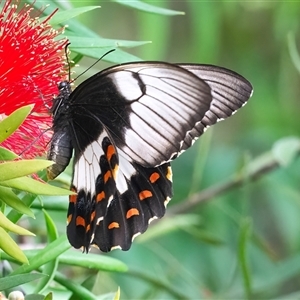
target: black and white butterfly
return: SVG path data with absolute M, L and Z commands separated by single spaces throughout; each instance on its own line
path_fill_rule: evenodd
M 149 223 L 154 219 L 161 218 L 165 213 L 166 206 L 172 196 L 172 173 L 170 162 L 191 146 L 207 127 L 220 120 L 228 117 L 245 104 L 252 94 L 252 86 L 246 79 L 236 73 L 226 69 L 210 65 L 190 64 L 171 64 L 163 62 L 136 62 L 114 66 L 99 72 L 82 83 L 72 93 L 69 81 L 59 83 L 59 95 L 54 101 L 52 109 L 53 117 L 53 136 L 48 158 L 56 163 L 48 169 L 48 178 L 53 179 L 61 173 L 69 163 L 74 149 L 74 166 L 71 190 L 78 194 L 70 197 L 68 216 L 67 235 L 72 246 L 88 251 L 91 245 L 95 245 L 106 252 L 116 248 L 129 250 L 134 237 L 146 231 Z

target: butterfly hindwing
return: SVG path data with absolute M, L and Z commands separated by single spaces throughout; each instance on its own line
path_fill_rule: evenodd
M 92 243 L 98 246 L 102 251 L 106 252 L 118 247 L 123 250 L 128 250 L 134 238 L 138 235 L 146 231 L 150 222 L 155 219 L 160 218 L 165 214 L 166 206 L 172 196 L 172 171 L 169 163 L 164 164 L 156 168 L 146 168 L 136 164 L 128 167 L 123 165 L 123 167 L 128 170 L 122 174 L 122 163 L 120 158 L 120 171 L 118 175 L 121 177 L 117 181 L 117 191 L 108 209 L 104 220 L 97 225 L 94 239 Z M 130 177 L 128 169 L 134 170 Z M 124 186 L 123 180 L 126 182 L 127 188 L 123 190 Z M 118 187 L 119 183 L 120 189 Z
M 116 179 L 118 171 L 118 157 L 115 147 L 104 129 L 103 129 L 98 138 L 92 142 L 81 152 L 75 149 L 74 166 L 74 170 L 71 190 L 78 194 L 70 196 L 70 200 L 68 212 L 68 221 L 67 232 L 70 243 L 76 248 L 84 247 L 87 251 L 88 249 L 97 224 L 102 221 L 106 214 L 107 208 L 116 191 Z

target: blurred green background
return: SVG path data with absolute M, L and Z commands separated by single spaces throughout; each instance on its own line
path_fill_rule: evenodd
M 183 210 L 181 205 L 192 194 L 230 180 L 239 174 L 246 174 L 248 167 L 257 156 L 265 155 L 257 163 L 258 168 L 263 166 L 272 153 L 273 146 L 280 139 L 291 136 L 299 137 L 300 113 L 300 92 L 298 62 L 296 47 L 300 37 L 300 2 L 244 1 L 147 1 L 153 5 L 186 13 L 175 16 L 152 14 L 127 7 L 111 1 L 74 1 L 69 2 L 75 7 L 91 5 L 101 5 L 100 9 L 81 15 L 78 20 L 105 38 L 151 41 L 153 42 L 127 51 L 145 60 L 215 64 L 236 71 L 253 83 L 254 93 L 248 104 L 231 118 L 210 128 L 194 146 L 173 163 L 174 196 L 168 207 L 171 212 L 176 208 L 177 214 L 170 214 L 154 224 L 144 235 L 137 238 L 128 252 L 115 251 L 104 255 L 117 258 L 129 265 L 129 272 L 122 274 L 100 272 L 93 292 L 103 294 L 121 288 L 121 299 L 300 299 L 300 161 L 299 156 L 286 166 L 280 166 L 273 171 L 267 172 L 255 182 L 246 179 L 244 184 L 217 195 L 199 205 Z M 72 274 L 79 283 L 94 271 L 72 270 Z M 88 68 L 94 60 L 84 58 L 76 72 Z M 101 61 L 86 76 L 111 64 Z M 65 232 L 65 216 L 63 212 L 60 219 L 60 231 Z M 57 1 L 65 9 L 69 4 L 62 1 Z

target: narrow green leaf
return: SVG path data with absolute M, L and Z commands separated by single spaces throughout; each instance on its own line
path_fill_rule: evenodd
M 43 209 L 43 212 L 45 220 L 47 231 L 48 240 L 49 242 L 53 242 L 58 238 L 58 234 L 56 226 L 53 220 L 47 212 L 47 211 Z
M 74 66 L 80 62 L 80 60 L 85 56 L 81 54 L 76 54 L 76 56 L 72 57 L 72 63 L 73 61 L 72 66 Z
M 49 293 L 45 296 L 44 300 L 52 300 L 53 299 L 53 295 L 51 291 L 50 293 Z M 26 299 L 25 298 L 25 300 L 26 300 Z
M 61 255 L 59 259 L 60 263 L 65 264 L 76 266 L 80 266 L 86 268 L 91 268 L 99 270 L 117 272 L 125 272 L 129 269 L 124 263 L 116 259 L 109 257 L 101 255 L 90 253 L 88 255 L 82 254 L 77 251 L 69 251 Z
M 123 5 L 126 6 L 142 11 L 163 15 L 167 15 L 171 16 L 178 15 L 182 15 L 186 14 L 184 12 L 167 9 L 155 6 L 152 5 L 147 3 L 136 0 L 134 1 L 114 0 L 113 1 Z
M 0 122 L 0 143 L 2 142 L 10 136 L 23 122 L 31 111 L 33 107 L 33 105 L 27 105 L 16 110 L 11 114 Z
M 58 264 L 58 256 L 43 266 L 43 274 L 49 275 L 47 277 L 42 279 L 34 289 L 34 293 L 42 293 L 49 285 L 53 279 L 57 270 Z M 56 228 L 55 224 L 49 214 L 43 209 L 44 218 L 46 223 L 47 231 L 48 242 L 54 242 L 58 237 L 57 229 Z
M 54 259 L 60 255 L 71 247 L 67 239 L 66 235 L 63 235 L 53 242 L 47 245 L 44 249 L 37 251 L 37 254 L 32 257 L 30 257 L 29 261 L 29 265 L 23 265 L 18 268 L 11 273 L 11 275 L 27 273 L 37 269 L 43 265 Z
M 5 162 L 1 164 L 0 165 L 0 182 L 32 174 L 36 172 L 46 168 L 53 164 L 53 162 L 48 160 L 39 160 L 34 159 L 30 160 L 22 160 L 9 162 Z
M 97 273 L 93 274 L 85 279 L 80 285 L 86 289 L 90 291 L 92 291 L 94 287 L 97 277 Z M 77 295 L 73 294 L 68 300 L 76 300 L 78 299 Z
M 23 214 L 16 211 L 16 210 L 12 210 L 6 215 L 8 219 L 14 223 L 17 223 L 19 220 L 23 215 Z M 28 207 L 30 207 L 36 198 L 37 196 L 30 193 L 26 193 L 22 198 L 22 202 Z
M 15 224 L 8 219 L 7 218 L 0 210 L 0 227 L 4 228 L 7 232 L 8 231 L 21 235 L 24 235 L 35 236 L 34 234 L 27 230 Z
M 30 273 L 26 274 L 9 276 L 2 278 L 0 278 L 0 291 L 1 291 L 13 288 L 28 282 L 30 282 L 44 277 L 48 275 L 46 275 L 38 273 Z
M 115 64 L 127 62 L 141 61 L 142 59 L 134 55 L 125 52 L 118 48 L 117 47 L 116 51 L 110 53 L 109 55 L 105 56 L 104 60 Z M 104 54 L 113 49 L 110 47 L 104 48 L 98 49 L 100 48 L 76 48 L 71 46 L 72 51 L 76 52 L 85 56 L 87 56 L 93 58 L 98 59 Z
M 55 276 L 55 281 L 57 282 L 63 286 L 72 293 L 77 296 L 76 299 L 93 300 L 98 300 L 98 296 L 96 296 L 91 292 L 85 288 L 80 285 L 81 284 L 76 283 L 63 275 L 61 273 L 57 272 Z
M 80 7 L 67 10 L 58 11 L 50 20 L 48 23 L 53 26 L 53 25 L 57 25 L 63 23 L 80 15 L 89 11 L 100 8 L 100 6 L 88 6 L 84 7 Z M 41 22 L 47 18 L 49 17 L 47 16 L 48 17 L 41 18 Z
M 5 230 L 1 227 L 0 228 L 0 249 L 1 249 L 10 256 L 17 260 L 17 261 L 27 264 L 29 263 L 26 256 L 24 254 L 18 246 Z
M 114 258 L 102 255 L 90 253 L 87 255 L 77 250 L 72 250 L 67 251 L 59 256 L 59 263 L 68 265 L 77 266 L 90 269 L 95 269 L 104 271 L 119 272 L 127 272 L 128 268 L 126 264 Z M 40 250 L 25 250 L 24 252 L 27 256 L 30 262 L 35 260 L 39 254 Z M 67 248 L 68 245 L 70 249 L 71 248 L 65 234 L 59 238 L 62 241 L 63 247 Z M 56 241 L 52 243 L 56 243 Z
M 19 177 L 21 178 L 17 178 L 0 182 L 0 185 L 17 189 L 22 191 L 26 191 L 34 194 L 43 195 L 53 195 L 51 196 L 60 195 L 69 195 L 74 194 L 74 193 L 68 190 L 53 186 L 49 184 L 43 183 L 28 177 Z
M 13 160 L 19 157 L 17 156 L 19 155 L 17 155 L 11 151 L 0 146 L 0 160 L 3 161 L 9 160 Z
M 25 214 L 33 218 L 35 218 L 33 213 L 28 206 L 25 205 L 10 188 L 4 187 L 0 185 L 0 200 L 2 201 L 12 208 L 23 214 Z
M 288 166 L 297 156 L 300 151 L 300 139 L 297 137 L 286 137 L 279 140 L 273 145 L 272 152 L 274 156 L 281 166 Z
M 251 229 L 251 224 L 252 226 L 251 220 L 247 218 L 242 221 L 241 224 L 240 232 L 238 242 L 238 257 L 244 282 L 245 296 L 246 299 L 251 299 L 251 293 L 252 295 L 251 286 L 252 281 L 251 276 L 251 272 L 249 267 L 249 263 L 247 253 L 247 245 L 249 241 L 250 237 Z
M 150 43 L 152 42 L 150 41 L 134 41 L 122 40 L 108 39 L 97 37 L 99 38 L 91 37 L 84 37 L 68 35 L 67 37 L 71 44 L 72 49 L 73 48 L 106 48 L 110 47 L 111 48 L 126 47 L 128 48 L 140 46 Z

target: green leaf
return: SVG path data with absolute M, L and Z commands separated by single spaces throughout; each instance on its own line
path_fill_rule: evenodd
M 100 8 L 100 6 L 87 6 L 85 7 L 80 7 L 67 10 L 63 10 L 59 11 L 52 17 L 48 23 L 53 26 L 53 25 L 57 25 L 63 23 L 80 15 L 89 11 Z M 40 18 L 41 22 L 47 18 L 49 17 L 47 16 L 48 17 Z
M 28 206 L 25 205 L 11 189 L 6 187 L 0 186 L 0 200 L 2 201 L 12 208 L 19 212 L 23 214 L 25 214 L 33 218 L 35 218 L 33 213 Z
M 3 161 L 9 160 L 13 160 L 19 157 L 17 156 L 19 155 L 17 155 L 11 151 L 7 149 L 0 146 L 0 160 Z
M 0 165 L 0 182 L 32 174 L 38 171 L 46 168 L 53 164 L 53 162 L 48 160 L 40 160 L 33 159 L 29 160 L 22 160 L 9 162 L 5 162 L 1 164 Z
M 90 253 L 86 255 L 83 253 L 78 253 L 78 251 L 73 251 L 73 250 L 65 253 L 61 255 L 59 259 L 60 263 L 92 269 L 103 270 L 101 271 L 123 272 L 127 272 L 128 268 L 124 263 L 116 259 L 106 256 Z
M 242 220 L 241 225 L 238 243 L 238 254 L 239 262 L 241 269 L 243 277 L 245 293 L 245 299 L 251 299 L 251 272 L 249 266 L 249 260 L 247 254 L 247 245 L 249 242 L 251 231 L 251 224 L 252 226 L 251 220 L 247 218 L 247 219 Z
M 116 51 L 111 52 L 109 55 L 105 56 L 104 60 L 110 62 L 117 64 L 127 62 L 141 61 L 142 60 L 138 57 L 133 55 L 125 52 L 118 48 Z M 72 51 L 76 52 L 85 56 L 86 56 L 97 59 L 112 49 L 111 47 L 101 48 L 102 49 L 96 48 L 76 48 L 71 46 Z
M 27 193 L 22 197 L 22 201 L 27 207 L 31 207 L 32 204 L 37 197 L 38 196 L 31 194 Z M 14 223 L 17 223 L 19 219 L 23 216 L 23 214 L 16 211 L 16 210 L 12 210 L 6 215 L 8 219 Z
M 103 271 L 120 272 L 127 272 L 128 268 L 126 264 L 114 258 L 102 255 L 90 253 L 87 255 L 77 250 L 69 250 L 65 252 L 54 247 L 58 247 L 64 250 L 71 248 L 71 247 L 67 239 L 66 235 L 62 235 L 64 236 L 59 237 L 60 242 L 55 241 L 48 245 L 45 249 L 49 247 L 48 254 L 55 257 L 52 253 L 61 254 L 59 257 L 59 263 L 68 265 L 77 266 L 90 269 L 95 269 Z M 35 259 L 39 259 L 39 255 L 43 255 L 44 250 L 35 250 L 25 250 L 24 252 L 28 258 L 30 263 L 32 262 L 36 263 Z M 53 244 L 50 249 L 49 246 Z M 19 274 L 22 271 L 18 271 Z M 42 254 L 39 252 L 43 251 Z M 45 254 L 47 257 L 47 252 Z M 40 263 L 37 264 L 40 265 Z
M 47 245 L 44 249 L 37 251 L 37 254 L 32 257 L 30 257 L 29 261 L 29 265 L 23 265 L 18 268 L 11 273 L 11 275 L 28 273 L 32 271 L 37 269 L 43 265 L 56 258 L 71 247 L 66 237 L 66 235 L 63 235 L 57 239 L 53 242 Z M 31 251 L 29 251 L 28 253 L 29 255 Z
M 279 140 L 273 145 L 272 152 L 274 156 L 280 165 L 284 166 L 288 166 L 297 156 L 300 151 L 300 139 L 297 137 L 286 137 Z
M 89 291 L 92 291 L 94 287 L 97 277 L 97 273 L 87 277 L 80 285 Z M 78 299 L 77 295 L 73 294 L 68 300 L 76 300 Z
M 30 273 L 26 274 L 9 276 L 2 278 L 0 278 L 0 291 L 1 291 L 13 288 L 23 284 L 26 283 L 45 277 L 46 275 L 38 273 Z
M 71 44 L 72 49 L 73 48 L 106 48 L 110 47 L 111 48 L 126 47 L 128 48 L 135 47 L 151 43 L 151 41 L 132 41 L 124 40 L 108 39 L 97 37 L 99 38 L 91 37 L 84 37 L 68 35 L 67 37 Z
M 0 210 L 0 227 L 4 228 L 7 232 L 8 231 L 21 235 L 26 235 L 35 236 L 34 234 L 27 230 L 15 224 L 8 219 L 7 218 Z
M 69 190 L 53 186 L 49 184 L 43 183 L 28 177 L 19 177 L 21 178 L 17 178 L 0 182 L 0 185 L 17 189 L 22 191 L 26 191 L 34 194 L 43 195 L 70 195 L 75 194 Z
M 55 276 L 55 281 L 62 285 L 63 286 L 68 290 L 71 291 L 75 296 L 76 294 L 76 299 L 93 300 L 98 300 L 98 296 L 96 296 L 91 292 L 90 291 L 79 284 L 72 281 L 67 278 L 63 275 L 58 272 L 57 272 Z
M 114 0 L 113 1 L 123 5 L 126 6 L 142 11 L 163 15 L 167 15 L 171 16 L 178 15 L 184 15 L 184 12 L 167 9 L 155 6 L 154 6 L 150 4 L 135 0 L 136 1 L 134 1 Z
M 58 264 L 58 256 L 43 266 L 43 274 L 49 275 L 47 277 L 42 279 L 35 288 L 34 291 L 36 293 L 42 293 L 49 285 L 53 279 L 57 270 Z M 46 224 L 48 241 L 50 242 L 54 242 L 58 237 L 58 235 L 56 227 L 54 222 L 48 213 L 43 209 L 43 212 Z
M 17 260 L 17 261 L 27 264 L 29 263 L 26 256 L 24 254 L 18 246 L 14 241 L 4 229 L 0 227 L 0 249 L 1 249 L 10 256 Z
M 51 291 L 50 293 L 49 293 L 45 296 L 44 300 L 52 300 L 53 299 L 53 295 Z M 25 300 L 26 300 L 26 299 L 25 298 Z
M 23 122 L 29 114 L 31 111 L 33 107 L 33 105 L 28 105 L 20 108 L 16 110 L 11 114 L 0 122 L 0 143 L 2 142 L 10 136 Z

